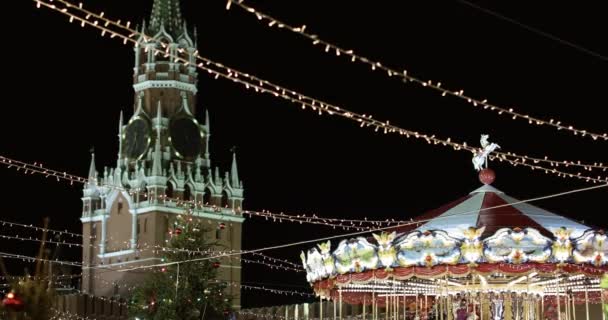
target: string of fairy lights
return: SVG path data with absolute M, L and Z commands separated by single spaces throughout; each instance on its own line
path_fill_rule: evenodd
M 355 113 L 342 108 L 307 96 L 289 89 L 264 81 L 255 82 L 243 80 L 243 78 L 254 78 L 247 74 L 211 61 L 205 58 L 203 62 L 199 62 L 196 66 L 210 74 L 216 79 L 221 77 L 242 85 L 247 89 L 253 89 L 257 92 L 270 94 L 298 104 L 304 107 L 321 114 L 336 115 L 358 122 L 361 127 L 371 127 L 378 131 L 382 130 L 386 134 L 390 133 L 412 138 L 423 139 L 429 144 L 449 146 L 457 150 L 466 150 L 474 153 L 479 152 L 478 148 L 471 147 L 466 144 L 453 142 L 451 138 L 440 139 L 435 136 L 404 129 L 383 121 L 376 120 L 369 115 Z M 515 166 L 519 165 L 562 177 L 576 178 L 599 183 L 608 180 L 608 178 L 602 178 L 599 174 L 596 178 L 582 175 L 581 173 L 570 173 L 555 169 L 560 166 L 579 166 L 588 171 L 598 167 L 603 170 L 607 167 L 602 164 L 584 164 L 579 161 L 558 161 L 517 155 L 513 153 L 503 153 L 490 154 L 490 159 L 503 161 Z M 137 43 L 137 41 L 130 38 L 137 35 L 150 39 L 150 38 L 128 27 L 129 23 L 123 25 L 118 21 L 114 21 L 99 15 L 87 13 L 85 17 L 80 17 L 67 11 L 67 8 L 79 8 L 64 0 L 56 1 L 66 4 L 66 8 L 59 9 L 53 4 L 49 4 L 42 0 L 34 0 L 39 7 L 43 6 L 69 16 L 71 21 L 80 21 L 82 26 L 88 25 L 101 30 L 103 34 L 110 33 L 112 37 L 122 38 L 124 43 Z M 190 62 L 183 58 L 170 55 L 167 44 L 161 43 L 168 50 L 155 49 L 157 53 L 172 57 L 175 61 L 189 66 Z M 105 26 L 115 25 L 131 32 L 128 36 L 100 25 L 98 20 L 91 21 L 88 19 L 100 19 Z M 554 168 L 546 168 L 532 163 L 547 162 Z M 209 64 L 227 71 L 223 72 L 209 68 Z M 196 57 L 201 57 L 197 52 Z
M 261 265 L 269 268 L 273 270 L 280 270 L 298 272 L 304 272 L 302 266 L 288 261 L 266 256 L 266 255 L 259 253 L 254 254 L 263 258 L 260 260 L 253 258 L 231 257 L 231 258 L 244 263 Z M 238 251 L 232 250 L 228 251 L 210 250 L 191 250 L 179 248 L 162 247 L 157 245 L 151 246 L 147 246 L 138 246 L 137 252 L 153 251 L 157 252 L 184 252 L 191 255 L 231 253 Z M 30 241 L 40 243 L 47 243 L 59 245 L 64 245 L 70 247 L 85 247 L 85 245 L 78 243 L 68 243 L 59 241 L 43 240 L 32 237 L 22 237 L 18 235 L 10 235 L 0 234 L 0 239 Z M 89 247 L 98 248 L 99 245 L 90 244 Z M 22 258 L 21 255 L 14 258 Z M 25 259 L 28 257 L 22 257 Z M 81 265 L 84 262 L 80 262 Z
M 265 24 L 270 28 L 275 27 L 279 29 L 290 31 L 311 41 L 312 45 L 323 49 L 323 52 L 340 57 L 341 56 L 351 60 L 351 62 L 365 65 L 373 70 L 383 71 L 390 78 L 395 78 L 400 79 L 404 82 L 411 82 L 419 85 L 423 87 L 432 89 L 444 96 L 448 95 L 462 99 L 471 105 L 480 109 L 493 111 L 500 115 L 504 114 L 510 116 L 513 120 L 520 119 L 526 121 L 532 125 L 553 127 L 557 130 L 568 131 L 575 135 L 585 137 L 589 137 L 595 140 L 601 140 L 608 141 L 608 133 L 596 133 L 586 130 L 576 128 L 570 125 L 562 124 L 562 122 L 555 119 L 545 120 L 515 111 L 513 108 L 504 108 L 494 104 L 489 103 L 487 99 L 478 99 L 464 94 L 464 90 L 450 90 L 443 87 L 440 81 L 424 80 L 414 76 L 406 70 L 398 70 L 389 67 L 380 62 L 355 53 L 353 49 L 345 49 L 325 40 L 321 39 L 318 35 L 307 32 L 307 25 L 302 25 L 297 27 L 277 19 L 257 9 L 250 5 L 245 4 L 243 0 L 227 0 L 226 10 L 230 10 L 232 4 L 255 16 L 258 21 Z
M 394 226 L 408 222 L 419 224 L 425 222 L 411 219 L 408 221 L 404 220 L 386 219 L 384 221 L 363 219 L 363 220 L 350 219 L 322 218 L 315 215 L 276 213 L 265 211 L 242 210 L 241 214 L 251 217 L 260 217 L 273 222 L 281 223 L 285 221 L 294 223 L 320 225 L 331 227 L 335 229 L 339 227 L 346 231 L 353 230 L 362 231 L 367 230 L 371 230 L 375 227 L 382 226 Z M 58 171 L 44 167 L 38 161 L 34 165 L 24 162 L 0 156 L 0 164 L 13 163 L 18 163 L 18 167 L 30 171 L 26 174 L 41 174 L 47 177 L 57 173 Z M 86 183 L 89 179 L 61 172 L 58 181 L 70 179 L 71 185 L 73 182 L 82 183 Z M 187 201 L 165 197 L 164 200 L 168 199 L 184 206 L 192 205 L 203 206 L 201 202 Z M 123 191 L 128 191 L 124 188 L 113 186 L 108 186 L 111 188 L 116 188 Z M 19 224 L 22 227 L 28 227 L 27 225 Z M 126 240 L 123 244 L 127 245 L 129 244 Z M 147 199 L 147 192 L 143 194 Z
M 75 183 L 84 184 L 90 181 L 86 178 L 47 168 L 38 162 L 34 165 L 21 161 L 0 156 L 0 164 L 7 166 L 9 168 L 15 168 L 25 174 L 37 174 L 44 175 L 46 178 L 51 177 L 55 177 L 57 181 L 67 181 L 72 185 Z M 266 211 L 241 210 L 240 212 L 233 211 L 230 216 L 240 214 L 251 217 L 263 217 L 272 221 L 281 222 L 285 221 L 321 225 L 348 230 L 353 229 L 365 229 L 355 225 L 353 221 L 350 225 L 345 225 L 337 221 L 339 219 L 332 219 L 332 222 L 323 222 L 322 219 L 316 218 L 303 217 L 298 215 L 276 214 Z M 206 208 L 212 211 L 216 211 L 220 214 L 223 214 L 219 208 L 214 206 L 207 206 L 200 201 L 188 200 L 184 200 L 177 198 L 173 198 L 163 195 L 160 197 L 164 201 L 171 201 L 184 208 L 189 210 L 188 206 L 193 206 L 199 208 Z M 118 186 L 108 186 L 106 187 L 126 192 L 133 195 L 134 191 Z M 142 195 L 145 200 L 149 197 L 149 192 L 138 190 L 137 192 Z
M 314 295 L 310 293 L 294 290 L 277 289 L 264 286 L 260 286 L 251 284 L 240 284 L 232 282 L 227 282 L 226 284 L 233 287 L 238 287 L 243 289 L 263 291 L 275 294 L 293 296 L 314 297 Z M 60 260 L 52 260 L 36 257 L 0 252 L 0 257 L 12 259 L 20 259 L 26 262 L 33 262 L 38 261 L 62 265 L 75 266 L 83 266 L 76 262 Z M 127 289 L 129 292 L 137 287 L 127 283 L 114 282 L 106 280 L 99 275 L 93 275 L 92 278 L 98 280 L 114 287 Z M 68 275 L 61 275 L 53 278 L 55 283 L 61 280 L 69 280 L 82 277 L 84 274 L 72 274 Z M 13 279 L 22 279 L 25 277 L 10 277 Z M 162 268 L 160 272 L 166 272 L 166 268 Z M 105 268 L 97 268 L 99 269 L 106 270 Z M 51 280 L 53 279 L 43 278 L 46 279 Z M 4 277 L 2 278 L 6 279 L 8 278 Z
M 312 106 L 317 105 L 321 108 L 328 103 L 304 95 L 289 89 L 279 86 L 268 81 L 213 61 L 200 55 L 196 50 L 193 55 L 206 66 L 211 65 L 225 71 L 225 73 L 250 80 L 262 87 L 270 88 L 280 92 L 281 95 L 290 95 L 292 98 L 309 102 Z M 506 157 L 512 157 L 518 159 L 523 162 L 529 161 L 535 163 L 545 162 L 549 164 L 553 167 L 567 166 L 576 166 L 583 167 L 585 170 L 590 171 L 595 168 L 599 168 L 604 171 L 608 169 L 608 165 L 596 162 L 592 164 L 587 164 L 580 161 L 571 161 L 565 160 L 559 161 L 548 159 L 548 157 L 540 158 L 532 157 L 525 155 L 519 155 L 515 153 L 509 152 L 504 153 L 500 152 L 493 153 Z M 129 37 L 140 36 L 147 41 L 152 37 L 150 37 L 130 27 L 129 21 L 123 25 L 120 20 L 116 21 L 105 18 L 103 13 L 97 14 L 84 8 L 81 3 L 77 6 L 66 0 L 55 0 L 65 5 L 68 8 L 73 8 L 87 15 L 86 20 L 93 18 L 104 22 L 104 26 L 114 26 L 129 32 Z M 170 56 L 169 49 L 166 43 L 161 42 L 161 45 L 167 50 L 163 53 L 166 57 Z M 189 62 L 174 56 L 177 60 L 188 64 Z
M 96 320 L 93 318 L 85 317 L 69 312 L 65 311 L 61 311 L 57 309 L 51 309 L 55 314 L 49 320 Z M 247 310 L 236 310 L 235 313 L 245 316 L 252 316 L 256 318 L 273 319 L 283 320 L 288 319 L 283 316 L 277 315 L 261 314 L 257 313 Z
M 314 297 L 315 295 L 311 293 L 294 290 L 290 290 L 271 288 L 265 286 L 261 286 L 248 284 L 240 284 L 223 280 L 222 281 L 226 285 L 231 287 L 249 290 L 263 291 L 279 295 L 291 296 Z M 115 287 L 129 291 L 136 290 L 138 286 L 127 283 L 120 284 L 116 282 L 113 282 L 106 280 L 99 276 L 93 276 L 94 279 L 99 280 L 105 284 L 109 286 Z
M 41 231 L 48 232 L 52 235 L 65 235 L 73 237 L 78 237 L 82 238 L 82 235 L 77 233 L 73 233 L 66 230 L 63 231 L 54 229 L 50 229 L 42 227 L 35 226 L 31 224 L 28 224 L 30 225 L 20 223 L 3 220 L 0 219 L 0 224 L 1 222 L 2 226 L 7 226 L 11 227 L 16 226 L 26 228 L 33 229 L 36 231 Z

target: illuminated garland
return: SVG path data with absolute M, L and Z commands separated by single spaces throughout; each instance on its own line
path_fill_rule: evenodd
M 46 177 L 55 177 L 57 181 L 65 180 L 70 182 L 71 186 L 75 183 L 85 184 L 89 180 L 86 178 L 61 172 L 44 167 L 38 163 L 31 164 L 2 156 L 0 156 L 0 163 L 10 168 L 15 168 L 19 171 L 23 170 L 26 174 L 40 174 Z M 266 211 L 261 212 L 249 210 L 243 210 L 239 212 L 244 215 L 270 218 L 279 222 L 288 221 L 293 222 L 313 224 L 328 226 L 334 228 L 339 227 L 345 230 L 355 229 L 356 230 L 365 230 L 366 228 L 355 226 L 352 222 L 350 226 L 337 222 L 343 219 L 330 219 L 333 223 L 329 223 L 321 221 L 311 221 L 314 220 L 327 220 L 323 218 L 316 218 L 312 219 L 299 215 L 274 214 L 270 212 Z M 187 206 L 194 206 L 198 208 L 206 207 L 210 210 L 222 209 L 214 206 L 208 206 L 199 201 L 197 202 L 193 200 L 186 201 L 178 198 L 172 198 L 162 195 L 160 198 L 164 201 L 173 201 L 179 206 L 185 207 L 184 210 L 188 210 Z M 122 191 L 128 192 L 132 195 L 134 194 L 133 190 L 129 190 L 118 186 L 109 186 L 107 187 Z M 139 192 L 144 198 L 148 198 L 148 191 Z M 19 224 L 23 227 L 28 227 L 27 225 Z
M 327 103 L 277 85 L 249 74 L 234 69 L 213 61 L 200 55 L 196 50 L 194 53 L 196 59 L 202 61 L 204 65 L 211 65 L 222 70 L 230 75 L 234 74 L 235 78 L 242 77 L 248 79 L 256 83 L 261 87 L 265 87 L 279 91 L 281 95 L 289 95 L 293 98 L 306 101 L 310 103 L 314 106 L 315 104 L 321 107 Z M 579 161 L 569 161 L 565 160 L 561 161 L 551 160 L 547 157 L 541 158 L 530 157 L 525 155 L 519 155 L 509 152 L 504 153 L 500 152 L 493 152 L 504 157 L 512 157 L 524 162 L 529 161 L 535 163 L 543 162 L 548 163 L 553 167 L 566 166 L 579 166 L 584 168 L 584 170 L 590 171 L 594 168 L 599 168 L 606 172 L 608 166 L 601 163 L 586 164 Z M 137 36 L 141 36 L 147 41 L 152 38 L 135 30 L 130 27 L 130 21 L 123 25 L 120 20 L 114 21 L 104 17 L 104 13 L 97 14 L 83 8 L 82 3 L 79 3 L 78 7 L 66 0 L 56 0 L 64 4 L 68 8 L 73 8 L 86 14 L 85 20 L 93 18 L 103 21 L 105 27 L 111 25 L 129 32 L 129 37 Z M 176 58 L 176 62 L 181 61 L 187 65 L 189 62 L 169 54 L 167 43 L 161 42 L 161 44 L 166 50 L 163 56 L 168 57 Z M 155 54 L 164 52 L 157 50 Z M 242 4 L 242 0 L 238 3 Z
M 302 223 L 321 225 L 327 226 L 335 228 L 339 227 L 345 230 L 366 230 L 370 228 L 362 226 L 362 224 L 382 225 L 383 222 L 388 226 L 393 222 L 387 219 L 385 222 L 379 221 L 330 218 L 323 218 L 315 216 L 307 216 L 303 214 L 293 215 L 284 214 L 284 213 L 275 214 L 268 211 L 262 211 L 242 210 L 241 214 L 251 217 L 261 217 L 275 221 L 281 222 L 286 221 L 303 224 Z M 12 167 L 24 170 L 29 174 L 41 174 L 48 178 L 50 176 L 56 177 L 58 181 L 64 180 L 69 181 L 72 186 L 74 182 L 83 184 L 87 183 L 88 179 L 78 176 L 58 171 L 44 167 L 39 163 L 30 164 L 22 161 L 0 156 L 0 164 L 3 164 L 10 168 Z M 164 195 L 160 197 L 165 201 L 172 201 L 184 207 L 191 205 L 202 208 L 206 207 L 202 202 L 186 201 L 176 198 L 170 198 Z M 108 187 L 133 194 L 132 190 L 127 189 L 115 186 L 108 186 Z M 148 191 L 140 192 L 144 198 L 148 198 Z M 28 228 L 30 226 L 23 224 L 18 224 L 19 226 Z M 216 207 L 210 206 L 209 209 L 213 211 Z M 3 223 L 12 224 L 7 221 Z M 345 222 L 350 224 L 344 225 Z
M 0 224 L 1 222 L 3 227 L 4 226 L 8 225 L 10 227 L 17 226 L 25 228 L 30 228 L 35 230 L 36 231 L 45 231 L 50 233 L 53 235 L 68 235 L 74 237 L 81 237 L 82 239 L 82 234 L 79 234 L 66 231 L 68 230 L 63 231 L 35 226 L 31 224 L 29 225 L 13 222 L 2 220 L 0 220 Z
M 274 289 L 270 288 L 262 287 L 247 285 L 241 285 L 239 286 L 243 289 L 248 289 L 265 291 L 270 292 L 276 294 L 289 295 L 293 296 L 296 295 L 306 297 L 315 297 L 315 295 L 314 294 L 297 291 L 290 290 Z
M 247 310 L 242 310 L 240 311 L 236 311 L 236 313 L 247 316 L 253 316 L 256 318 L 263 318 L 278 319 L 282 319 L 280 320 L 287 319 L 283 316 L 266 314 L 261 314 L 257 313 Z
M 267 259 L 273 262 L 284 263 L 292 266 L 297 268 L 301 268 L 303 266 L 300 264 L 294 263 L 290 261 L 267 256 L 267 255 L 260 253 L 252 253 L 252 255 L 260 256 L 261 257 L 265 260 Z
M 359 123 L 361 127 L 373 127 L 376 131 L 383 130 L 384 134 L 391 133 L 425 140 L 430 144 L 440 144 L 451 147 L 457 150 L 466 150 L 474 153 L 478 152 L 478 148 L 471 147 L 464 143 L 463 144 L 452 142 L 450 138 L 444 140 L 428 135 L 391 125 L 389 121 L 384 122 L 376 120 L 370 115 L 355 113 L 342 108 L 304 95 L 283 87 L 261 80 L 254 82 L 246 81 L 241 78 L 258 79 L 248 75 L 201 57 L 197 53 L 197 57 L 205 61 L 195 65 L 217 78 L 222 77 L 244 86 L 248 89 L 252 88 L 259 93 L 267 93 L 295 103 L 316 112 L 340 116 Z M 138 43 L 129 37 L 139 35 L 149 40 L 151 38 L 129 28 L 129 24 L 123 25 L 119 21 L 115 22 L 100 15 L 89 13 L 83 18 L 68 12 L 66 8 L 59 9 L 53 4 L 49 4 L 42 0 L 34 0 L 39 8 L 42 5 L 70 17 L 70 21 L 76 20 L 81 22 L 81 26 L 89 25 L 102 31 L 102 36 L 110 32 L 111 38 L 116 37 L 122 38 L 125 45 L 129 42 Z M 533 170 L 539 170 L 560 176 L 581 179 L 596 182 L 606 182 L 608 179 L 600 176 L 596 178 L 561 171 L 554 168 L 548 168 L 527 163 L 527 161 L 536 162 L 548 162 L 553 166 L 559 166 L 565 163 L 569 166 L 581 166 L 586 170 L 590 170 L 594 167 L 607 168 L 601 164 L 589 165 L 571 161 L 559 161 L 544 159 L 519 156 L 512 153 L 496 153 L 488 158 L 507 162 L 514 166 L 522 165 Z M 180 62 L 186 65 L 191 64 L 186 59 L 171 55 L 166 44 L 161 43 L 168 51 L 154 49 L 157 53 L 161 53 L 166 57 L 171 56 L 175 62 Z M 105 28 L 110 24 L 132 32 L 128 35 L 124 35 L 118 32 Z M 78 8 L 64 0 L 57 0 L 70 8 L 75 8 L 83 12 L 82 5 Z M 222 72 L 206 67 L 212 64 L 217 68 L 222 68 L 226 72 Z M 104 26 L 100 25 L 98 20 L 88 21 L 91 17 L 104 21 Z
M 82 263 L 72 261 L 52 260 L 34 257 L 17 254 L 2 252 L 0 252 L 0 258 L 19 259 L 26 262 L 30 262 L 39 261 L 56 264 L 74 266 L 79 267 L 83 267 Z
M 265 266 L 271 269 L 299 272 L 304 272 L 302 266 L 288 261 L 284 261 L 259 254 L 259 255 L 264 257 L 264 260 L 258 260 L 236 257 L 230 257 L 231 259 L 235 259 L 242 262 L 252 264 L 257 264 Z M 144 248 L 139 247 L 137 251 L 145 251 L 149 250 L 167 252 L 186 252 L 190 254 L 209 254 L 211 253 L 216 254 L 231 253 L 238 252 L 233 250 L 229 251 L 203 250 L 192 250 L 176 248 L 162 247 L 155 245 L 156 246 L 142 247 Z M 31 241 L 40 243 L 44 241 L 39 239 L 30 237 L 26 238 L 18 236 L 12 236 L 0 234 L 0 238 L 4 239 L 26 241 Z M 83 247 L 83 244 L 75 243 L 58 242 L 56 241 L 46 240 L 43 242 L 60 245 L 65 245 L 71 248 L 72 246 L 79 247 Z M 264 261 L 265 260 L 277 261 L 280 263 L 287 263 L 291 265 L 278 264 Z M 92 244 L 88 246 L 92 248 L 96 248 L 99 246 Z
M 585 130 L 577 129 L 569 125 L 564 125 L 559 121 L 552 119 L 548 121 L 517 112 L 512 108 L 504 108 L 491 104 L 485 99 L 481 100 L 465 95 L 463 90 L 458 90 L 454 91 L 442 88 L 442 83 L 430 80 L 426 81 L 408 74 L 407 70 L 396 70 L 386 66 L 381 63 L 359 55 L 355 54 L 353 50 L 344 49 L 327 41 L 320 39 L 319 36 L 306 32 L 306 24 L 299 27 L 293 26 L 272 17 L 250 6 L 243 3 L 243 0 L 228 0 L 226 9 L 229 10 L 232 3 L 249 13 L 255 15 L 258 21 L 266 23 L 268 27 L 276 26 L 277 28 L 288 30 L 312 41 L 313 46 L 321 46 L 325 52 L 349 58 L 351 62 L 358 62 L 367 66 L 374 70 L 381 70 L 385 72 L 389 78 L 394 77 L 402 80 L 405 82 L 409 81 L 434 90 L 438 92 L 443 96 L 450 95 L 461 99 L 476 107 L 496 112 L 500 115 L 504 113 L 510 115 L 513 120 L 518 119 L 526 120 L 530 124 L 551 126 L 559 130 L 569 131 L 575 135 L 588 136 L 594 140 L 598 139 L 608 141 L 608 133 L 595 133 Z M 571 165 L 577 162 L 570 162 Z
M 262 217 L 268 220 L 272 219 L 273 222 L 281 222 L 286 221 L 296 223 L 316 224 L 335 228 L 339 227 L 345 230 L 355 230 L 360 231 L 371 230 L 377 227 L 386 226 L 394 226 L 405 223 L 415 224 L 425 222 L 422 220 L 415 220 L 411 219 L 408 221 L 403 220 L 387 219 L 383 221 L 366 219 L 362 220 L 334 218 L 322 218 L 315 215 L 309 216 L 302 214 L 291 214 L 280 213 L 276 214 L 268 211 L 261 211 L 243 210 L 241 213 L 250 217 Z M 15 163 L 19 164 L 18 168 L 24 168 L 31 174 L 38 173 L 47 176 L 55 174 L 60 171 L 53 170 L 45 167 L 38 163 L 33 164 L 0 156 L 0 164 Z M 61 177 L 57 180 L 68 180 L 72 182 L 85 183 L 88 181 L 86 178 L 61 172 Z M 179 199 L 163 196 L 163 200 L 174 201 L 182 206 L 195 205 L 193 206 L 203 207 L 202 202 L 186 201 Z M 109 187 L 124 191 L 129 191 L 124 188 L 113 186 Z M 33 228 L 38 228 L 22 224 L 17 224 L 22 227 Z M 558 196 L 570 193 L 570 192 L 555 194 Z M 148 196 L 147 192 L 143 192 L 145 199 Z M 131 243 L 127 241 L 124 241 L 125 246 Z M 371 226 L 365 225 L 363 224 L 371 224 Z M 77 246 L 81 244 L 71 244 Z M 155 247 L 161 249 L 164 247 Z M 12 222 L 4 222 L 9 224 Z
M 220 280 L 227 285 L 236 288 L 269 292 L 274 294 L 290 296 L 314 297 L 314 294 L 300 291 L 279 289 L 265 287 L 245 284 L 238 284 L 230 281 Z M 137 288 L 137 285 L 124 284 L 120 284 L 106 280 L 98 276 L 92 276 L 93 279 L 99 280 L 107 285 L 124 289 L 131 291 Z
M 273 214 L 269 212 L 244 211 L 244 214 L 248 214 L 251 216 L 264 216 L 268 219 L 269 217 L 280 222 L 284 220 L 292 222 L 317 224 L 329 226 L 337 226 L 341 227 L 345 230 L 353 229 L 362 231 L 365 230 L 373 230 L 369 227 L 358 227 L 353 225 L 356 224 L 369 223 L 370 221 L 366 220 L 340 219 L 330 218 L 328 219 L 334 221 L 349 221 L 352 226 L 347 226 L 335 224 L 331 224 L 315 221 L 311 221 L 312 219 L 325 220 L 329 218 L 309 217 L 304 215 L 287 215 L 283 213 L 277 214 Z M 20 161 L 15 160 L 0 156 L 0 164 L 13 163 L 18 162 L 20 168 L 26 168 L 32 173 L 38 173 L 51 174 L 57 171 L 43 167 L 39 164 L 33 165 Z M 601 185 L 592 187 L 579 189 L 537 198 L 535 200 L 545 199 L 588 190 L 605 187 L 607 185 Z M 64 179 L 71 179 L 80 183 L 86 182 L 88 179 L 77 176 L 71 175 L 62 172 L 62 175 L 69 178 L 61 178 Z M 402 224 L 406 222 L 409 224 L 415 224 L 423 222 L 427 220 L 420 220 L 416 221 L 412 219 L 409 221 L 395 221 L 391 219 L 390 223 Z M 191 201 L 182 201 L 179 199 L 175 199 L 176 203 L 196 205 L 202 206 L 202 203 Z M 121 190 L 125 190 L 124 188 L 114 187 Z M 29 227 L 26 225 L 20 224 L 20 226 Z M 371 221 L 372 223 L 376 223 L 379 221 Z M 391 225 L 391 224 L 387 222 L 387 227 Z M 147 192 L 143 195 L 147 196 Z M 167 197 L 164 199 L 172 199 Z
M 246 284 L 239 284 L 229 281 L 224 281 L 229 286 L 237 288 L 253 290 L 263 291 L 281 295 L 293 296 L 314 297 L 314 294 L 300 291 L 270 288 L 262 286 L 258 286 Z M 114 287 L 126 289 L 127 291 L 131 291 L 135 289 L 138 285 L 121 284 L 103 279 L 100 275 L 95 275 L 91 277 L 106 284 Z M 83 274 L 74 274 L 70 275 L 66 275 L 60 276 L 66 279 L 71 279 L 78 278 L 83 276 Z M 72 263 L 68 261 L 64 261 L 56 260 L 55 262 L 66 264 Z M 43 260 L 37 258 L 31 257 L 27 257 L 33 260 Z M 16 276 L 12 278 L 18 279 L 23 278 Z M 52 281 L 56 284 L 61 284 L 56 281 Z

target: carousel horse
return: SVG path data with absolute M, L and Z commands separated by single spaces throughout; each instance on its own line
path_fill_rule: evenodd
M 491 152 L 492 152 L 496 149 L 498 149 L 501 147 L 495 143 L 489 143 L 488 141 L 489 135 L 481 135 L 480 144 L 481 142 L 482 150 L 474 156 L 472 160 L 474 167 L 477 171 L 481 171 L 485 163 L 487 167 L 487 158 Z

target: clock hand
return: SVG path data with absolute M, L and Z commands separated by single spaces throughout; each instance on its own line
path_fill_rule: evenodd
M 137 148 L 138 142 L 138 135 L 137 130 L 134 134 L 134 150 L 138 149 Z

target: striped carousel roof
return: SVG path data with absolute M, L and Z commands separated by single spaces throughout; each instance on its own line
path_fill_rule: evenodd
M 522 203 L 518 200 L 493 187 L 489 184 L 495 179 L 490 179 L 484 181 L 489 183 L 473 191 L 468 195 L 418 217 L 422 221 L 415 230 L 425 231 L 430 230 L 442 230 L 448 232 L 452 237 L 463 238 L 463 231 L 470 227 L 479 228 L 485 226 L 483 237 L 491 235 L 501 228 L 519 228 L 523 229 L 529 227 L 536 229 L 542 234 L 551 238 L 555 230 L 564 227 L 573 231 L 571 237 L 578 237 L 591 227 L 585 225 L 565 217 L 526 203 Z M 399 231 L 409 231 L 414 228 L 408 228 Z

